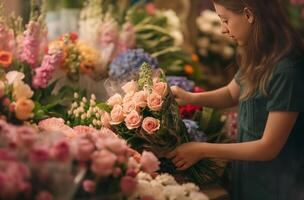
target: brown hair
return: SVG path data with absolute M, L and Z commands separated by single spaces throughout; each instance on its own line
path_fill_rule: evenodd
M 265 95 L 267 95 L 267 86 L 270 79 L 276 63 L 285 56 L 291 53 L 295 53 L 302 54 L 304 51 L 304 44 L 302 39 L 292 26 L 289 21 L 280 1 L 278 0 L 212 0 L 216 3 L 235 13 L 243 13 L 244 9 L 248 8 L 253 12 L 254 18 L 253 29 L 245 47 L 242 47 L 239 64 L 241 73 L 240 80 L 245 87 L 240 99 L 245 100 L 249 98 L 255 91 L 259 90 Z

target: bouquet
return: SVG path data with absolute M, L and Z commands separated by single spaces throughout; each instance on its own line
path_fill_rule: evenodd
M 179 114 L 178 106 L 167 84 L 164 74 L 160 71 L 152 71 L 151 66 L 144 62 L 141 67 L 138 80 L 132 80 L 121 87 L 124 92 L 123 96 L 118 93 L 109 98 L 107 102 L 110 118 L 110 123 L 117 134 L 123 138 L 134 148 L 139 151 L 146 150 L 154 152 L 158 157 L 163 159 L 167 153 L 182 144 L 190 141 L 190 137 L 188 133 L 185 125 L 182 121 Z M 214 170 L 217 168 L 213 161 L 205 159 L 201 161 L 184 172 L 190 175 L 197 184 L 202 184 L 212 180 L 217 176 Z

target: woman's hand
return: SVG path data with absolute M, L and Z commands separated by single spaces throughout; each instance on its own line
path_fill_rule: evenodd
M 202 153 L 203 151 L 203 144 L 205 143 L 199 142 L 190 142 L 181 145 L 174 150 L 170 152 L 167 156 L 167 158 L 171 159 L 174 164 L 177 168 L 179 170 L 184 170 L 190 167 L 197 162 L 206 156 Z
M 192 104 L 192 100 L 193 96 L 191 92 L 188 92 L 179 87 L 175 86 L 172 86 L 171 89 L 172 92 L 175 97 L 175 101 L 176 100 L 178 104 L 182 106 L 183 105 Z

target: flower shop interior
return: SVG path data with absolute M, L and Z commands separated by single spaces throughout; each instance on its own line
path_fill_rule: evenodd
M 18 0 L 1 0 L 0 5 L 0 199 L 71 200 L 99 199 L 110 200 L 128 199 L 133 200 L 232 200 L 229 191 L 231 184 L 231 164 L 229 159 L 204 158 L 182 170 L 176 164 L 169 156 L 179 145 L 190 142 L 217 143 L 234 143 L 237 139 L 237 107 L 217 109 L 191 104 L 179 105 L 173 93 L 173 86 L 177 86 L 187 92 L 202 93 L 225 86 L 232 80 L 238 70 L 235 60 L 237 53 L 237 46 L 234 40 L 222 33 L 221 20 L 216 12 L 212 0 Z M 280 0 L 287 9 L 290 20 L 297 30 L 304 36 L 304 1 Z

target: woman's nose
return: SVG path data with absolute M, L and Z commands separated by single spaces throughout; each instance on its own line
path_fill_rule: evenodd
M 222 23 L 221 28 L 221 32 L 224 34 L 228 34 L 229 32 L 228 28 L 224 25 Z

